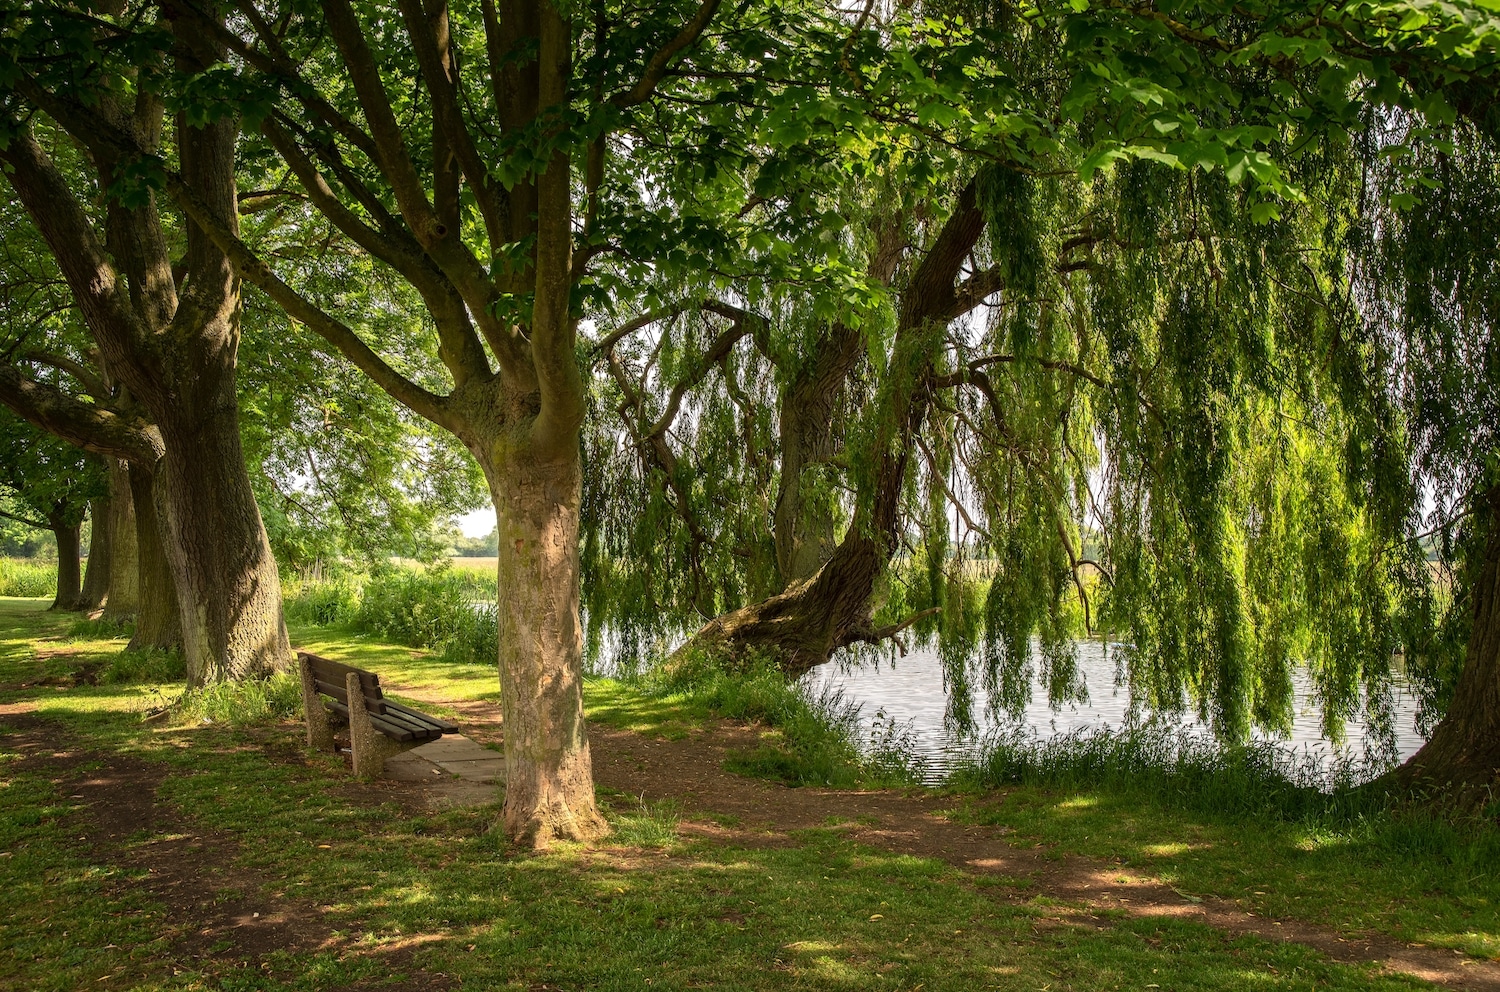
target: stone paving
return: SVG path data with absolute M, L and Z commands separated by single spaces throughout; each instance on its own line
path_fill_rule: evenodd
M 451 805 L 472 806 L 495 801 L 505 780 L 504 757 L 500 752 L 484 747 L 465 735 L 450 735 L 387 759 L 383 777 L 395 781 L 433 783 L 435 795 Z

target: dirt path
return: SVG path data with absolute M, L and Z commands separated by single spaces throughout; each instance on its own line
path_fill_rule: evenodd
M 687 816 L 681 832 L 754 846 L 795 843 L 792 831 L 833 826 L 857 841 L 892 852 L 941 859 L 964 870 L 1030 881 L 1026 887 L 1003 887 L 1001 897 L 1020 902 L 1043 896 L 1067 902 L 1076 917 L 1107 909 L 1140 917 L 1167 916 L 1200 920 L 1226 932 L 1309 945 L 1337 962 L 1375 965 L 1453 988 L 1500 992 L 1500 962 L 1473 958 L 1456 951 L 1406 943 L 1381 935 L 1347 939 L 1331 929 L 1288 918 L 1272 919 L 1244 911 L 1232 902 L 1211 897 L 1194 902 L 1160 880 L 1143 877 L 1136 865 L 1123 875 L 1119 866 L 1074 855 L 1058 857 L 1033 847 L 1014 846 L 1005 839 L 1008 828 L 961 825 L 938 814 L 953 803 L 925 793 L 867 792 L 792 788 L 730 774 L 721 767 L 731 752 L 757 746 L 756 730 L 722 722 L 678 741 L 660 740 L 592 724 L 589 729 L 596 780 L 600 785 L 648 801 L 675 800 Z M 460 717 L 467 735 L 486 744 L 500 742 L 498 714 L 492 704 L 464 704 Z
M 375 949 L 355 946 L 357 935 L 340 935 L 319 906 L 278 893 L 275 880 L 238 864 L 239 841 L 230 833 L 184 824 L 155 796 L 168 768 L 128 756 L 75 749 L 68 740 L 65 726 L 13 706 L 4 708 L 5 746 L 22 755 L 9 769 L 43 775 L 59 786 L 75 808 L 69 822 L 93 863 L 112 868 L 105 896 L 159 906 L 132 911 L 155 916 L 149 927 L 160 935 L 145 954 L 133 954 L 130 965 L 99 980 L 98 988 L 128 987 L 162 972 L 184 967 L 232 984 L 234 974 L 269 975 L 280 952 L 338 951 L 342 954 L 378 954 L 383 958 L 381 992 L 440 992 L 453 986 L 451 980 L 410 967 L 410 949 L 388 945 Z M 392 983 L 383 980 L 399 973 L 407 976 Z

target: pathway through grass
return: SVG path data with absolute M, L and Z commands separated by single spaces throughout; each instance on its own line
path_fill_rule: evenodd
M 665 737 L 599 727 L 594 748 L 617 836 L 608 845 L 531 854 L 508 848 L 494 829 L 496 806 L 434 812 L 408 786 L 355 784 L 338 758 L 304 751 L 294 722 L 253 726 L 144 724 L 139 715 L 170 686 L 92 686 L 72 676 L 118 652 L 118 641 L 66 642 L 68 621 L 37 612 L 36 601 L 0 601 L 0 987 L 23 989 L 757 989 L 776 990 L 1179 989 L 1394 989 L 1430 987 L 1414 979 L 1332 962 L 1313 948 L 1227 932 L 1193 919 L 1146 917 L 1045 894 L 1039 881 L 897 851 L 878 825 L 829 817 L 787 830 L 758 830 L 753 809 L 711 809 L 706 783 L 743 782 L 758 795 L 798 795 L 833 804 L 856 797 L 751 782 L 718 772 L 722 749 L 757 745 L 757 733 L 631 704 L 610 687 L 616 720 L 655 720 Z M 326 634 L 318 650 L 370 665 L 417 701 L 446 697 L 462 719 L 488 705 L 493 673 L 444 669 L 420 654 Z M 636 776 L 671 772 L 665 754 L 697 745 L 703 788 L 680 781 L 674 804 L 618 788 Z

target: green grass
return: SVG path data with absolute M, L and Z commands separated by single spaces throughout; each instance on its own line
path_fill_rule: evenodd
M 57 745 L 77 760 L 64 775 L 25 764 L 0 723 L 0 877 L 0 985 L 46 992 L 90 987 L 140 990 L 304 990 L 392 984 L 418 966 L 466 988 L 851 990 L 880 989 L 967 992 L 980 989 L 1385 990 L 1432 988 L 1417 981 L 1329 963 L 1307 948 L 1228 936 L 1195 922 L 1093 915 L 1043 897 L 1014 903 L 1014 886 L 938 862 L 862 847 L 834 828 L 801 831 L 785 847 L 746 846 L 682 833 L 676 806 L 615 794 L 600 797 L 616 832 L 604 845 L 532 854 L 510 849 L 495 829 L 499 806 L 420 815 L 382 801 L 380 789 L 356 787 L 340 761 L 300 750 L 298 723 L 264 715 L 257 724 L 141 723 L 138 710 L 150 684 L 48 684 L 41 680 L 105 662 L 118 642 L 66 642 L 67 623 L 39 611 L 41 603 L 0 600 L 0 702 L 33 705 L 55 722 Z M 157 797 L 173 836 L 216 831 L 235 845 L 228 862 L 202 865 L 204 887 L 224 872 L 250 873 L 255 899 L 287 898 L 337 931 L 327 949 L 277 952 L 248 968 L 232 967 L 232 943 L 218 960 L 192 957 L 173 946 L 193 926 L 123 882 L 134 873 L 128 851 L 153 843 L 155 835 L 135 835 L 123 849 L 90 849 L 80 785 L 119 755 L 146 762 L 163 771 Z M 1194 834 L 1184 816 L 1098 800 L 1073 801 L 1030 787 L 968 803 L 969 816 L 1008 815 L 1032 832 L 1054 830 L 1079 849 L 1112 846 L 1156 868 L 1180 863 L 1146 848 L 1183 842 L 1193 853 L 1239 844 L 1239 868 L 1266 869 L 1274 847 L 1249 845 L 1254 828 L 1207 825 Z M 442 692 L 449 700 L 484 698 L 495 690 L 493 667 L 448 664 L 431 655 L 322 629 L 298 628 L 293 640 L 374 668 L 389 680 Z M 708 718 L 703 698 L 652 696 L 620 683 L 592 682 L 586 687 L 594 713 L 649 732 L 690 732 Z M 1344 883 L 1350 907 L 1373 882 L 1374 866 L 1352 861 Z M 1385 866 L 1389 888 L 1410 877 L 1408 866 Z

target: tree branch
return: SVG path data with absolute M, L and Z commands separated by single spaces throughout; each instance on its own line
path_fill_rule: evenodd
M 712 20 L 720 4 L 720 0 L 703 0 L 702 4 L 694 15 L 671 41 L 654 55 L 647 65 L 640 80 L 630 90 L 616 95 L 609 101 L 615 106 L 623 109 L 645 102 L 654 92 L 675 56 L 696 41 Z

